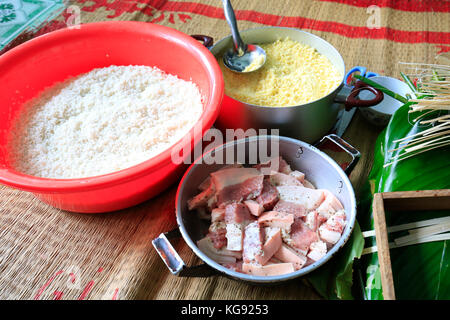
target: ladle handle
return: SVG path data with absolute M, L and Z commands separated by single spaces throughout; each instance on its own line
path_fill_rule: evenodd
M 237 25 L 237 23 L 234 11 L 231 4 L 230 0 L 223 0 L 223 4 L 225 17 L 231 29 L 232 36 L 234 45 L 234 49 L 236 53 L 240 56 L 245 53 L 247 48 L 240 35 Z

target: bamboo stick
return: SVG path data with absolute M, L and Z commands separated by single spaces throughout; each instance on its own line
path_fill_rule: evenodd
M 438 224 L 450 223 L 450 216 L 445 216 L 447 217 L 435 218 L 426 220 L 422 220 L 414 222 L 387 227 L 387 230 L 388 234 L 398 232 L 400 231 L 411 230 L 418 228 L 430 226 Z M 375 236 L 375 230 L 368 230 L 370 231 L 366 231 L 362 232 L 364 238 L 368 237 L 372 237 Z
M 423 150 L 416 153 L 411 154 L 405 157 L 396 159 L 395 161 L 392 161 L 384 165 L 383 167 L 387 167 L 391 165 L 396 161 L 398 162 L 406 159 L 419 154 L 438 148 L 445 146 L 450 145 L 450 141 L 449 143 L 444 144 L 434 147 Z
M 440 234 L 427 237 L 418 238 L 412 241 L 400 244 L 396 244 L 395 242 L 389 242 L 389 248 L 392 249 L 419 244 L 431 242 L 450 240 L 450 233 L 443 233 L 445 234 Z M 367 247 L 363 249 L 362 254 L 363 255 L 371 253 L 377 252 L 378 250 L 377 246 L 370 246 L 372 247 Z
M 410 234 L 405 236 L 404 236 L 394 239 L 395 244 L 398 245 L 404 244 L 406 243 L 415 242 L 423 238 L 450 231 L 450 223 L 445 223 L 447 224 L 439 225 L 435 225 L 427 227 L 420 228 L 415 230 L 411 230 Z

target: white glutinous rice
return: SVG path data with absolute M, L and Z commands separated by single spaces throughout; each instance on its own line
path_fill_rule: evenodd
M 69 79 L 46 90 L 37 97 L 26 103 L 22 112 L 13 125 L 9 145 L 12 166 L 20 172 L 39 177 L 64 179 L 90 177 L 118 171 L 143 162 L 161 153 L 186 135 L 194 126 L 201 116 L 203 108 L 201 95 L 198 88 L 193 82 L 182 80 L 155 67 L 141 66 L 112 66 L 105 68 L 95 69 L 78 77 Z

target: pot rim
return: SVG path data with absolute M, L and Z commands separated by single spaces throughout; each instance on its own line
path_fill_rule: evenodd
M 307 274 L 315 270 L 327 262 L 346 244 L 352 233 L 356 220 L 356 199 L 352 185 L 348 177 L 342 169 L 332 158 L 322 151 L 310 144 L 296 139 L 283 136 L 263 135 L 249 137 L 229 142 L 216 147 L 204 154 L 191 164 L 185 173 L 179 185 L 176 195 L 176 219 L 181 234 L 183 238 L 188 245 L 200 259 L 216 270 L 234 278 L 251 282 L 264 283 L 280 282 L 296 278 Z M 348 189 L 351 203 L 351 211 L 348 217 L 347 223 L 339 241 L 329 250 L 323 258 L 297 271 L 283 275 L 277 276 L 254 276 L 234 271 L 223 266 L 216 262 L 201 251 L 190 237 L 186 228 L 184 225 L 181 213 L 183 208 L 180 199 L 185 185 L 189 183 L 189 178 L 193 168 L 206 156 L 215 151 L 227 148 L 236 144 L 250 142 L 265 139 L 270 140 L 275 137 L 281 141 L 295 144 L 313 151 L 317 153 L 325 159 L 339 174 L 343 181 L 343 185 Z
M 330 92 L 326 95 L 315 100 L 305 103 L 297 105 L 289 106 L 269 106 L 257 105 L 241 101 L 230 96 L 225 93 L 226 97 L 227 97 L 245 105 L 254 108 L 280 109 L 292 108 L 301 107 L 306 107 L 311 104 L 327 99 L 331 96 L 340 91 L 345 84 L 344 82 L 345 78 L 345 72 L 346 66 L 343 58 L 339 51 L 330 43 L 324 39 L 318 36 L 300 29 L 291 27 L 261 26 L 263 27 L 248 28 L 250 29 L 240 30 L 241 35 L 247 32 L 262 29 L 282 29 L 293 30 L 296 32 L 302 33 L 319 40 L 324 42 L 334 50 L 337 54 L 342 64 L 344 71 L 340 78 L 342 78 L 339 84 Z M 213 51 L 216 46 L 232 38 L 231 34 L 216 42 L 210 49 L 215 58 L 218 59 Z

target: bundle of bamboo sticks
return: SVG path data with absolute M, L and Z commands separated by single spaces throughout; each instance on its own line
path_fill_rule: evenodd
M 411 115 L 410 122 L 419 124 L 424 129 L 419 132 L 394 141 L 398 146 L 388 151 L 392 154 L 395 151 L 399 151 L 398 155 L 395 161 L 400 161 L 428 151 L 450 145 L 450 53 L 445 53 L 436 57 L 436 64 L 414 63 L 400 62 L 402 76 L 413 92 L 415 97 L 409 98 L 407 103 L 410 107 L 409 114 Z M 383 165 L 386 167 L 394 163 L 394 159 Z
M 389 248 L 392 249 L 412 245 L 423 243 L 447 240 L 450 240 L 450 216 L 437 218 L 419 221 L 392 226 L 387 228 L 388 234 L 404 231 L 408 231 L 408 234 L 403 236 L 395 237 L 394 241 L 389 243 Z M 363 255 L 379 251 L 376 246 L 363 248 L 362 256 Z M 371 230 L 362 232 L 364 238 L 372 237 L 375 236 L 375 230 Z

